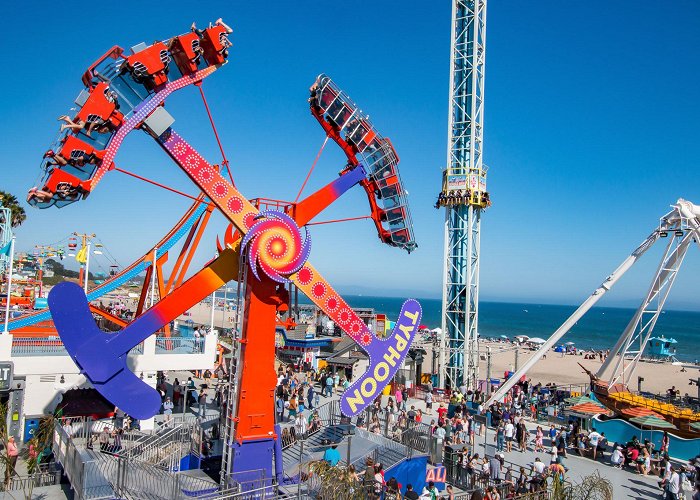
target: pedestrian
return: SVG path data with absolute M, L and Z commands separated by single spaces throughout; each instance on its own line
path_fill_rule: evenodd
M 211 371 L 208 369 L 206 369 L 203 375 L 205 384 L 209 387 L 211 383 L 211 379 L 212 375 Z
M 313 385 L 309 385 L 309 388 L 307 394 L 307 405 L 310 410 L 314 409 L 314 405 L 313 405 L 315 393 Z
M 433 396 L 431 392 L 426 392 L 425 396 L 426 412 L 427 414 L 431 414 L 432 412 Z
M 499 422 L 499 424 L 496 430 L 496 435 L 494 439 L 497 443 L 496 448 L 496 452 L 500 452 L 504 451 L 505 435 L 504 430 L 504 426 L 503 422 Z
M 121 409 L 115 406 L 114 413 L 114 426 L 117 428 L 122 428 L 124 420 L 125 414 Z
M 324 395 L 327 397 L 332 397 L 333 395 L 333 389 L 334 381 L 333 376 L 329 373 L 325 380 Z
M 170 398 L 171 397 L 166 397 L 165 401 L 163 403 L 163 414 L 165 415 L 165 419 L 166 425 L 171 420 L 172 412 L 174 405 Z
M 5 465 L 5 480 L 6 484 L 9 484 L 10 480 L 13 475 L 17 475 L 15 468 L 17 462 L 19 451 L 18 447 L 13 436 L 8 437 L 6 452 L 7 456 L 7 462 Z
M 110 435 L 109 430 L 105 426 L 99 436 L 98 441 L 100 445 L 100 450 L 103 452 L 108 450 L 110 442 Z
M 298 403 L 296 394 L 291 394 L 293 395 L 289 398 L 288 405 L 288 417 L 291 421 L 291 419 L 296 417 L 297 415 L 298 407 Z
M 296 415 L 294 423 L 296 435 L 301 439 L 305 438 L 307 430 L 307 421 L 304 417 L 302 413 L 298 413 L 300 414 Z
M 281 396 L 277 396 L 275 405 L 277 417 L 277 422 L 283 422 L 284 420 L 284 410 L 285 406 L 283 398 Z
M 199 393 L 198 400 L 198 417 L 205 418 L 206 418 L 206 394 L 204 388 L 202 388 Z
M 678 500 L 679 498 L 681 481 L 680 476 L 674 465 L 671 465 L 670 472 L 671 470 L 666 486 L 666 500 Z
M 194 353 L 199 353 L 200 351 L 200 345 L 201 335 L 199 327 L 195 327 L 194 332 L 193 330 L 194 344 L 194 350 L 193 348 Z
M 515 431 L 515 427 L 509 419 L 504 426 L 504 434 L 506 442 L 506 451 L 510 453 L 512 450 L 512 444 L 514 437 Z
M 401 389 L 397 386 L 395 393 L 395 398 L 397 406 L 397 409 L 401 410 L 405 409 L 403 405 L 403 397 Z
M 334 393 L 337 394 L 340 383 L 340 378 L 338 372 L 336 372 L 333 377 L 333 383 Z
M 173 403 L 175 406 L 179 406 L 181 397 L 181 386 L 179 380 L 175 377 L 173 384 Z

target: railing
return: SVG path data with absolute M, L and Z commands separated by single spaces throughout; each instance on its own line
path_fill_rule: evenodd
M 14 476 L 10 478 L 9 482 L 0 482 L 0 492 L 13 491 L 17 491 L 21 490 L 25 492 L 29 492 L 34 488 L 56 485 L 60 483 L 61 473 L 52 462 L 51 464 L 42 464 L 39 471 L 26 476 Z
M 117 455 L 109 453 L 101 453 L 96 450 L 80 449 L 58 421 L 55 427 L 53 449 L 57 462 L 62 465 L 65 473 L 71 483 L 77 499 L 84 500 L 110 499 L 115 497 L 142 498 L 159 496 L 176 500 L 189 498 L 198 495 L 215 493 L 218 489 L 218 485 L 210 481 L 180 473 L 173 474 L 153 465 L 141 461 L 143 453 L 138 457 L 133 456 L 135 451 Z M 149 453 L 151 449 L 164 439 L 174 439 L 172 430 L 146 445 L 142 444 L 142 452 Z M 90 421 L 86 419 L 83 426 L 75 429 L 79 435 L 89 435 L 89 426 Z
M 25 338 L 18 338 L 13 336 L 11 351 L 11 356 L 45 356 L 50 355 L 65 356 L 67 353 L 60 338 L 53 336 Z
M 188 354 L 205 352 L 204 351 L 205 338 L 170 337 L 156 337 L 156 354 L 162 354 L 166 353 L 171 354 L 179 354 L 184 353 Z
M 99 435 L 106 430 L 109 434 L 111 439 L 118 432 L 121 445 L 116 447 L 111 444 L 107 451 L 115 453 L 119 451 L 136 445 L 151 438 L 151 434 L 143 432 L 137 429 L 124 430 L 116 426 L 112 420 L 95 420 L 90 417 L 63 417 L 59 422 L 64 432 L 77 444 L 84 445 L 85 448 L 90 448 L 97 444 Z

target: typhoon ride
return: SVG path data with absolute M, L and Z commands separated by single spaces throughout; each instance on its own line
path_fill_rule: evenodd
M 348 159 L 337 178 L 306 198 L 289 202 L 261 198 L 248 200 L 236 188 L 202 88 L 202 81 L 227 62 L 231 29 L 220 20 L 211 26 L 148 45 L 133 46 L 130 55 L 115 45 L 83 74 L 84 87 L 76 101 L 80 108 L 75 117 L 62 116 L 65 126 L 42 162 L 43 180 L 27 194 L 29 203 L 39 208 L 62 207 L 87 197 L 108 171 L 121 171 L 113 161 L 127 134 L 138 129 L 150 135 L 201 191 L 177 225 L 139 260 L 86 294 L 76 283 L 60 283 L 48 295 L 49 311 L 44 310 L 17 319 L 10 325 L 14 330 L 52 319 L 68 353 L 95 388 L 112 403 L 139 419 L 150 418 L 159 411 L 161 399 L 157 392 L 127 368 L 127 353 L 155 332 L 167 330 L 171 321 L 228 282 L 237 280 L 239 289 L 237 352 L 237 371 L 229 370 L 230 377 L 221 486 L 230 478 L 242 481 L 254 476 L 282 480 L 280 432 L 274 421 L 275 359 L 275 328 L 280 324 L 293 328 L 294 319 L 280 320 L 289 310 L 290 297 L 299 289 L 370 356 L 367 372 L 355 380 L 342 397 L 341 410 L 347 416 L 356 415 L 368 406 L 393 377 L 403 361 L 422 317 L 419 302 L 407 299 L 392 332 L 383 338 L 374 334 L 308 260 L 311 248 L 310 221 L 356 184 L 366 191 L 372 219 L 383 243 L 410 251 L 416 248 L 405 190 L 398 173 L 399 159 L 389 139 L 382 137 L 363 113 L 329 77 L 321 74 L 310 88 L 310 109 L 328 137 L 338 144 Z M 223 157 L 220 167 L 209 163 L 171 127 L 175 120 L 163 107 L 169 95 L 192 84 L 199 88 Z M 116 333 L 103 332 L 95 325 L 90 302 L 144 270 L 148 273 L 144 282 L 157 284 L 160 299 L 145 310 L 145 284 L 134 319 Z M 212 210 L 219 210 L 230 222 L 217 257 L 184 282 L 184 276 Z M 166 260 L 168 250 L 187 233 L 186 243 L 167 282 L 157 266 Z

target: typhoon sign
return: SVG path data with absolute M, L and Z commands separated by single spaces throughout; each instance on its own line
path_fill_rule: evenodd
M 403 363 L 421 321 L 422 311 L 420 304 L 416 300 L 410 299 L 403 304 L 400 315 L 390 336 L 384 339 L 375 338 L 370 344 L 365 347 L 370 362 L 368 370 L 352 384 L 346 390 L 341 400 L 341 410 L 344 415 L 349 416 L 357 415 L 373 402 L 375 398 L 391 380 Z

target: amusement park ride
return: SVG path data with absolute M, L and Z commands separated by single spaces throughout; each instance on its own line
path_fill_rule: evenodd
M 206 29 L 197 30 L 149 45 L 139 44 L 128 53 L 116 45 L 90 67 L 81 78 L 85 87 L 76 101 L 80 107 L 43 159 L 45 174 L 41 185 L 30 190 L 27 201 L 40 208 L 65 206 L 87 197 L 108 171 L 118 170 L 113 161 L 127 134 L 138 129 L 148 133 L 202 192 L 177 226 L 136 263 L 86 294 L 80 286 L 70 283 L 57 284 L 49 295 L 50 313 L 66 349 L 84 374 L 105 397 L 136 418 L 149 418 L 159 411 L 160 395 L 126 367 L 127 352 L 155 332 L 164 330 L 177 316 L 233 279 L 239 283 L 239 326 L 237 371 L 231 369 L 231 394 L 228 400 L 222 478 L 263 472 L 265 478 L 282 477 L 280 433 L 274 422 L 275 358 L 275 329 L 289 309 L 290 297 L 299 289 L 369 355 L 369 370 L 353 382 L 342 398 L 341 409 L 347 416 L 358 414 L 372 402 L 401 366 L 420 322 L 421 307 L 414 299 L 405 301 L 393 332 L 385 338 L 377 337 L 308 260 L 312 244 L 307 224 L 353 186 L 360 185 L 367 194 L 372 217 L 381 242 L 410 251 L 416 248 L 405 190 L 398 173 L 399 159 L 389 139 L 382 137 L 363 113 L 329 77 L 320 75 L 311 88 L 310 109 L 326 134 L 338 144 L 348 159 L 336 179 L 306 198 L 295 202 L 245 198 L 221 171 L 229 171 L 225 154 L 221 166 L 210 164 L 172 128 L 175 119 L 164 109 L 165 100 L 173 93 L 192 84 L 198 87 L 206 104 L 201 82 L 227 62 L 230 29 L 220 21 Z M 89 302 L 143 271 L 147 272 L 145 283 L 157 281 L 160 299 L 145 310 L 143 293 L 134 319 L 115 334 L 97 329 Z M 184 282 L 184 276 L 209 215 L 217 209 L 231 222 L 217 257 Z M 160 269 L 174 243 L 187 232 L 187 250 L 182 249 L 170 278 L 166 282 Z M 13 321 L 15 329 L 50 318 L 47 310 Z M 290 316 L 282 325 L 293 328 L 294 321 Z
M 664 238 L 668 241 L 661 260 L 646 296 L 596 374 L 586 371 L 590 377 L 592 390 L 602 403 L 619 413 L 625 408 L 641 406 L 656 411 L 669 419 L 678 429 L 677 433 L 689 437 L 698 437 L 700 431 L 690 426 L 700 420 L 700 415 L 689 409 L 681 409 L 667 404 L 662 406 L 657 401 L 633 396 L 627 385 L 633 380 L 633 374 L 652 336 L 653 331 L 688 250 L 693 244 L 700 245 L 700 206 L 680 198 L 669 212 L 661 218 L 658 226 L 603 282 L 524 364 L 499 387 L 485 404 L 486 406 L 503 399 L 510 389 L 568 332 L 657 241 Z
M 449 124 L 447 165 L 443 173 L 442 187 L 435 208 L 446 207 L 442 310 L 442 338 L 440 344 L 440 386 L 476 388 L 478 380 L 478 330 L 480 235 L 481 214 L 491 203 L 486 187 L 486 168 L 482 159 L 486 20 L 487 0 L 454 0 L 452 10 L 452 27 Z

